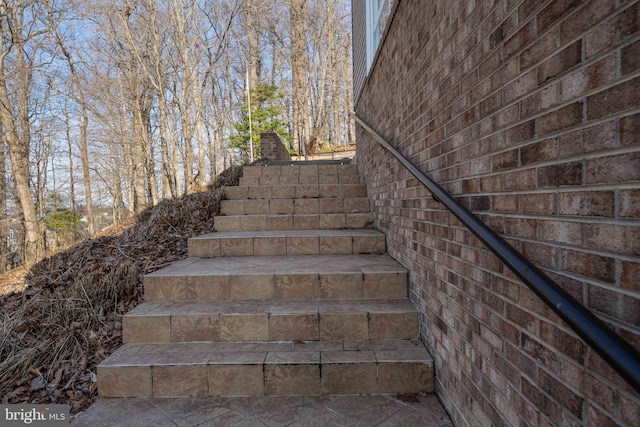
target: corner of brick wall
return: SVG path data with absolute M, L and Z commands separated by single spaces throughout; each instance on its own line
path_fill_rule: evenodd
M 478 1 L 426 2 L 402 0 L 378 60 L 356 104 L 357 114 L 561 285 L 635 347 L 640 349 L 640 58 L 640 5 L 638 1 Z M 533 293 L 511 273 L 362 129 L 357 129 L 358 170 L 367 185 L 377 227 L 386 232 L 390 254 L 410 269 L 410 296 L 421 312 L 421 335 L 435 359 L 437 391 L 457 426 L 619 425 L 633 426 L 640 420 L 640 397 Z
M 291 160 L 291 156 L 280 139 L 276 132 L 268 132 L 266 133 L 261 133 L 260 137 L 262 158 L 268 160 Z

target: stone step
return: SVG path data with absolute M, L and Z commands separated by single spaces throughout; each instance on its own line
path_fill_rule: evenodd
M 223 200 L 221 203 L 221 215 L 231 216 L 240 215 L 273 215 L 306 214 L 345 213 L 369 213 L 369 203 L 367 197 L 361 197 L 357 198 L 328 198 L 320 199 L 316 198 L 306 199 L 270 199 L 248 200 Z
M 243 166 L 243 177 L 264 178 L 277 176 L 288 177 L 308 177 L 339 176 L 358 176 L 356 165 L 352 164 L 304 164 L 293 163 L 285 165 L 265 165 Z
M 381 254 L 386 252 L 386 239 L 384 234 L 371 228 L 337 230 L 339 229 L 279 230 L 247 231 L 219 232 L 211 233 L 188 239 L 188 249 L 190 257 L 199 257 L 258 256 L 305 255 L 338 255 L 361 254 Z
M 305 340 L 314 341 L 401 339 L 417 339 L 419 334 L 418 325 L 418 313 L 407 298 L 391 300 L 351 300 L 247 301 L 169 302 L 146 302 L 133 309 L 123 317 L 123 343 L 143 343 L 243 341 L 280 341 Z
M 300 185 L 278 184 L 249 185 L 229 186 L 225 188 L 225 195 L 228 200 L 245 200 L 250 199 L 254 200 L 265 199 L 301 199 L 324 198 L 355 198 L 366 197 L 366 186 L 363 184 L 346 184 L 329 183 L 325 184 L 316 184 Z
M 305 341 L 132 344 L 124 345 L 98 366 L 98 389 L 100 397 L 230 396 L 295 395 L 376 394 L 433 392 L 433 360 L 419 340 L 370 340 L 365 341 Z
M 373 215 L 369 212 L 362 213 L 335 213 L 313 214 L 255 215 L 226 215 L 217 216 L 214 221 L 215 228 L 219 232 L 246 231 L 289 230 L 308 230 L 319 229 L 323 230 L 340 229 L 352 229 L 371 228 L 373 225 Z
M 290 176 L 286 175 L 282 176 L 265 176 L 261 177 L 251 176 L 244 176 L 240 178 L 239 184 L 242 186 L 256 186 L 279 185 L 321 185 L 325 184 L 334 185 L 340 184 L 344 185 L 349 184 L 359 184 L 359 176 L 354 174 L 345 174 L 343 175 L 315 175 Z
M 407 297 L 407 270 L 388 255 L 318 255 L 276 256 L 201 258 L 189 258 L 144 276 L 145 301 L 225 301 L 252 300 L 302 300 L 318 298 L 323 300 L 346 299 L 394 299 Z

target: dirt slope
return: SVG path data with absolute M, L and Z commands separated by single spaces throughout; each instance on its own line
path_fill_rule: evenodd
M 175 199 L 164 201 L 142 213 L 128 223 L 111 229 L 40 262 L 26 274 L 26 290 L 0 295 L 0 403 L 63 403 L 71 405 L 71 412 L 75 413 L 89 406 L 96 396 L 96 366 L 122 344 L 121 316 L 143 300 L 142 276 L 187 256 L 187 238 L 213 231 L 214 216 L 218 213 L 224 185 L 238 185 L 242 168 L 233 168 L 226 171 L 205 191 Z

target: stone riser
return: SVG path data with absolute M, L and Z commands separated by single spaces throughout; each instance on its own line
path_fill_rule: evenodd
M 370 213 L 368 198 L 364 197 L 361 198 L 327 198 L 323 199 L 313 198 L 306 199 L 302 198 L 298 199 L 271 199 L 249 200 L 225 200 L 221 202 L 221 214 L 230 216 L 235 215 L 275 215 L 298 214 L 363 213 Z
M 189 256 L 205 258 L 216 257 L 243 256 L 273 256 L 296 255 L 333 255 L 368 254 L 382 254 L 386 252 L 386 243 L 384 234 L 372 232 L 375 230 L 365 230 L 373 233 L 357 233 L 349 234 L 348 230 L 343 230 L 343 233 L 333 233 L 328 229 L 324 232 L 311 229 L 306 233 L 300 230 L 295 234 L 284 230 L 270 230 L 283 232 L 274 234 L 267 230 L 258 230 L 266 233 L 247 233 L 243 230 L 226 235 L 222 233 L 213 233 L 188 240 Z
M 316 299 L 320 300 L 359 299 L 399 299 L 407 297 L 407 270 L 387 255 L 315 255 L 283 256 L 246 257 L 190 258 L 144 276 L 145 301 L 186 301 L 195 300 L 206 301 L 275 300 L 279 301 Z M 140 306 L 133 311 L 141 310 Z
M 358 299 L 384 299 L 407 298 L 406 274 L 391 272 L 370 273 L 365 276 L 361 273 L 316 274 L 303 272 L 295 274 L 271 274 L 205 275 L 144 277 L 145 301 L 220 301 L 263 300 L 300 300 L 317 298 L 323 300 Z
M 280 185 L 266 185 L 246 186 L 238 186 L 226 187 L 225 191 L 225 195 L 228 200 L 259 199 L 289 199 L 320 198 L 345 198 L 366 197 L 366 188 L 364 184 L 329 184 L 289 185 Z
M 291 351 L 298 344 L 286 343 L 268 343 L 271 350 L 263 351 L 262 343 L 246 344 L 256 348 L 251 351 L 232 351 L 238 343 L 230 343 L 227 351 L 211 351 L 210 344 L 204 344 L 189 351 L 168 350 L 164 354 L 160 345 L 143 348 L 135 354 L 136 346 L 123 346 L 121 354 L 116 353 L 109 360 L 98 367 L 98 386 L 100 397 L 223 396 L 357 394 L 381 394 L 429 392 L 433 391 L 433 362 L 420 343 L 409 341 L 404 343 L 414 347 L 401 349 L 344 351 L 342 343 L 326 343 L 327 351 Z
M 286 341 L 297 340 L 310 341 L 414 339 L 418 337 L 418 313 L 406 299 L 356 302 L 347 304 L 338 302 L 297 301 L 286 303 L 254 303 L 250 304 L 236 303 L 185 303 L 179 304 L 147 303 L 139 309 L 135 309 L 123 317 L 123 339 L 125 343 L 143 343 L 243 341 Z
M 313 230 L 354 229 L 371 228 L 373 224 L 373 217 L 371 213 L 336 213 L 332 214 L 300 214 L 278 215 L 245 215 L 219 216 L 215 218 L 215 227 L 218 232 L 245 231 L 286 230 Z
M 277 176 L 297 178 L 298 177 L 321 176 L 358 176 L 356 165 L 350 164 L 341 164 L 343 165 L 332 164 L 322 165 L 307 164 L 303 165 L 282 165 L 260 166 L 243 166 L 243 177 L 272 177 Z
M 332 184 L 330 185 L 342 184 L 346 185 L 351 184 L 356 184 L 360 181 L 358 175 L 348 174 L 344 175 L 329 175 L 307 176 L 278 176 L 256 177 L 241 177 L 239 183 L 242 186 L 257 186 L 280 185 L 317 185 Z

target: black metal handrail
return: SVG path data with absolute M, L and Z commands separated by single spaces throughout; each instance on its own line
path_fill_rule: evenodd
M 352 117 L 385 148 L 395 156 L 433 195 L 435 199 L 443 204 L 479 239 L 514 273 L 532 290 L 624 379 L 640 394 L 640 354 L 628 343 L 616 334 L 588 309 L 569 294 L 471 212 L 463 206 L 441 187 L 424 174 L 403 155 L 386 141 L 353 112 Z

